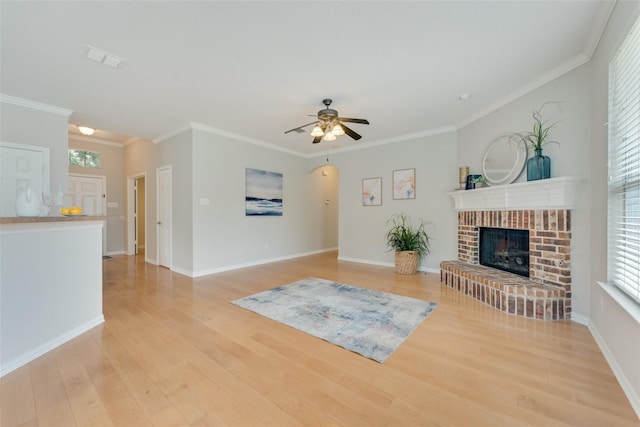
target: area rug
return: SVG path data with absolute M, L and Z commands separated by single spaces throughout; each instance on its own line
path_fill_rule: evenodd
M 308 278 L 233 301 L 231 303 L 287 325 L 381 363 L 385 361 L 415 329 L 436 307 L 437 303 L 362 288 L 318 278 Z

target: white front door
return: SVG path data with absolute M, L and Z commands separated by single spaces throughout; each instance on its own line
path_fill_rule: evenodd
M 30 188 L 40 197 L 43 192 L 48 194 L 49 172 L 49 153 L 48 148 L 17 144 L 2 143 L 0 147 L 0 217 L 16 217 L 15 205 L 16 199 L 20 192 Z
M 67 194 L 70 206 L 78 206 L 82 208 L 84 214 L 91 216 L 102 216 L 106 215 L 106 177 L 102 176 L 85 175 L 77 174 L 70 174 L 68 180 L 68 192 Z M 106 254 L 107 250 L 107 227 L 106 220 L 103 229 L 103 253 Z
M 157 236 L 157 240 L 158 264 L 171 269 L 171 260 L 172 254 L 171 249 L 172 211 L 171 207 L 172 199 L 172 177 L 171 166 L 167 166 L 157 169 L 157 208 L 156 212 Z

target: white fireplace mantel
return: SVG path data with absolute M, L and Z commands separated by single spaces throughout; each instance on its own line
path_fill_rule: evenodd
M 462 190 L 446 193 L 454 199 L 456 211 L 512 210 L 566 209 L 574 209 L 576 204 L 576 190 L 583 178 L 577 177 L 560 177 L 526 182 L 467 190 Z

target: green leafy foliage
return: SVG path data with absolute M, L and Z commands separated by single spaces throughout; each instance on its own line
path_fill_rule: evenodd
M 100 163 L 101 157 L 100 153 L 82 150 L 69 149 L 68 152 L 70 165 L 94 168 L 100 168 Z
M 420 219 L 418 227 L 413 227 L 409 216 L 404 213 L 393 215 L 387 222 L 388 230 L 385 237 L 388 250 L 403 251 L 416 251 L 420 258 L 430 253 L 429 243 L 431 238 L 427 235 L 424 226 L 424 221 Z
M 533 128 L 532 131 L 525 134 L 524 139 L 531 149 L 535 151 L 541 150 L 543 146 L 549 143 L 555 143 L 560 144 L 556 141 L 549 141 L 548 138 L 551 130 L 558 122 L 548 125 L 548 121 L 543 121 L 541 112 L 544 107 L 549 104 L 555 104 L 560 109 L 558 101 L 547 101 L 537 110 L 533 110 L 532 116 L 534 120 Z

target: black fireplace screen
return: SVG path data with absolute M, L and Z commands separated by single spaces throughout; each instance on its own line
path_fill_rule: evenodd
M 493 228 L 480 228 L 480 236 L 479 259 L 480 264 L 516 274 L 529 278 L 529 230 L 520 230 Z

